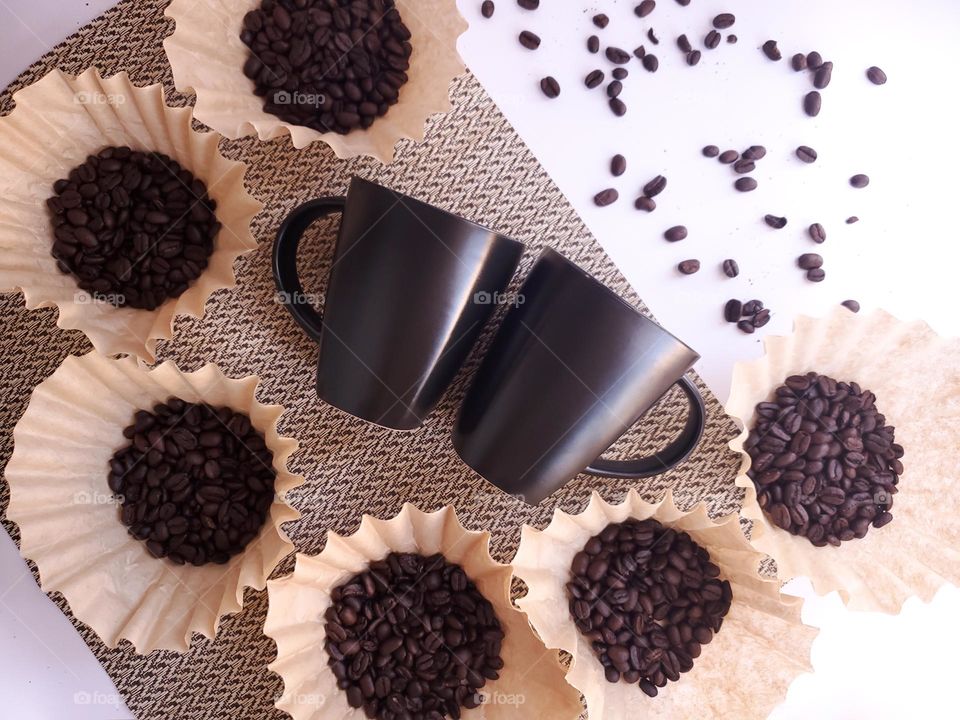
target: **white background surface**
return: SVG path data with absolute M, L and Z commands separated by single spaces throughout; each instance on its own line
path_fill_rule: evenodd
M 545 0 L 541 10 L 531 14 L 501 0 L 491 21 L 479 18 L 479 0 L 458 0 L 472 26 L 460 48 L 469 65 L 660 321 L 705 356 L 696 367 L 723 399 L 732 362 L 759 355 L 761 332 L 748 338 L 721 321 L 721 307 L 729 297 L 762 298 L 775 314 L 765 332 L 787 333 L 795 313 L 822 314 L 844 299 L 855 298 L 867 309 L 883 306 L 903 318 L 923 317 L 942 333 L 960 333 L 955 275 L 960 255 L 954 213 L 960 146 L 954 138 L 960 104 L 952 74 L 954 39 L 960 29 L 960 4 L 952 0 L 890 0 L 694 1 L 687 9 L 665 0 L 643 21 L 631 14 L 635 2 Z M 816 674 L 799 677 L 771 720 L 955 718 L 955 648 L 960 642 L 960 590 L 946 587 L 929 606 L 912 599 L 898 618 L 845 612 L 836 596 L 807 600 L 803 619 L 823 629 L 812 651 Z M 0 550 L 0 718 L 110 720 L 130 717 L 102 669 L 56 607 L 38 590 L 5 533 Z M 6 84 L 50 47 L 114 3 L 109 0 L 0 0 L 0 83 Z M 631 109 L 624 119 L 612 117 L 600 88 L 587 92 L 581 78 L 597 66 L 609 73 L 609 63 L 584 51 L 585 37 L 592 32 L 629 51 L 641 43 L 660 57 L 660 72 L 651 75 L 633 60 L 622 97 Z M 818 49 L 837 66 L 819 118 L 810 120 L 801 111 L 801 98 L 811 87 L 807 73 L 794 74 L 786 63 L 793 52 Z M 749 195 L 732 190 L 733 171 L 699 155 L 705 143 L 741 150 L 754 143 L 769 149 L 755 174 L 761 188 Z M 700 47 L 714 13 L 735 11 L 740 42 L 706 52 L 698 68 L 686 67 L 673 39 L 683 31 Z M 662 172 L 670 182 L 650 216 L 631 206 L 646 180 Z M 824 254 L 827 280 L 818 286 L 805 282 L 792 260 L 803 251 Z M 538 91 L 539 78 L 552 73 L 564 88 L 560 99 L 548 102 Z M 610 185 L 621 190 L 621 202 L 602 210 L 592 206 L 592 195 Z M 779 64 L 766 60 L 757 48 L 768 38 L 777 38 L 785 58 Z M 673 224 L 687 224 L 691 237 L 677 245 L 664 242 L 661 232 Z M 529 53 L 514 39 L 525 28 L 545 38 L 540 51 Z M 628 156 L 628 174 L 615 180 L 607 172 L 609 158 L 618 151 Z M 814 166 L 801 165 L 792 154 L 799 143 L 816 147 L 821 157 Z M 673 269 L 677 262 L 693 256 L 704 263 L 699 275 L 680 278 Z M 862 72 L 875 63 L 888 71 L 890 83 L 874 88 Z M 724 257 L 736 257 L 743 273 L 735 281 L 724 278 L 717 267 Z M 816 247 L 804 235 L 811 221 L 827 227 L 828 243 Z M 788 228 L 775 232 L 761 222 L 766 212 L 789 217 Z M 871 175 L 871 187 L 856 192 L 846 182 L 857 171 Z M 613 20 L 605 31 L 596 31 L 589 20 L 601 7 Z M 652 25 L 662 41 L 655 49 L 643 35 Z M 812 598 L 808 584 L 797 580 L 790 588 Z M 862 219 L 856 226 L 842 224 L 853 213 Z

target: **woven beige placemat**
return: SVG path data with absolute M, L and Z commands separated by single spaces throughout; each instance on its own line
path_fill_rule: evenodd
M 581 477 L 538 508 L 530 508 L 495 491 L 459 461 L 448 439 L 455 411 L 491 333 L 491 326 L 427 426 L 414 433 L 393 433 L 363 423 L 320 403 L 314 392 L 316 350 L 275 300 L 269 261 L 271 241 L 282 218 L 299 203 L 320 194 L 342 194 L 351 174 L 358 174 L 490 226 L 528 243 L 520 278 L 543 246 L 554 246 L 644 310 L 636 295 L 472 75 L 466 74 L 452 88 L 455 111 L 430 121 L 424 143 L 401 143 L 397 161 L 388 168 L 370 160 L 340 161 L 321 143 L 296 153 L 286 138 L 265 144 L 251 139 L 222 143 L 226 156 L 249 163 L 248 189 L 267 205 L 253 226 L 262 248 L 237 262 L 238 289 L 214 295 L 202 320 L 180 319 L 174 341 L 160 344 L 158 360 L 174 359 L 187 371 L 213 360 L 232 376 L 258 373 L 263 379 L 259 400 L 287 406 L 279 431 L 302 442 L 290 468 L 306 476 L 307 484 L 290 496 L 304 518 L 286 527 L 298 550 L 315 554 L 323 547 L 326 531 L 353 532 L 362 513 L 391 517 L 408 500 L 427 510 L 454 503 L 466 527 L 493 531 L 493 554 L 502 561 L 512 556 L 522 523 L 545 527 L 554 506 L 576 513 L 586 506 L 590 489 L 598 488 L 608 500 L 619 500 L 632 483 Z M 262 633 L 267 594 L 249 592 L 244 612 L 224 620 L 216 640 L 197 639 L 189 653 L 157 652 L 145 657 L 135 655 L 128 644 L 109 650 L 80 623 L 73 623 L 118 686 L 132 712 L 141 720 L 224 718 L 259 720 L 284 716 L 272 707 L 281 681 L 265 669 L 276 648 Z M 136 84 L 164 81 L 172 105 L 185 105 L 189 99 L 175 93 L 160 41 L 173 30 L 162 14 L 164 2 L 127 0 L 62 43 L 23 73 L 0 97 L 0 113 L 12 110 L 11 92 L 33 82 L 55 67 L 75 74 L 94 64 L 107 74 L 127 70 Z M 5 465 L 12 449 L 11 433 L 34 388 L 69 355 L 90 349 L 81 333 L 58 330 L 53 310 L 25 312 L 20 295 L 0 295 L 0 461 Z M 705 439 L 690 461 L 671 473 L 634 485 L 651 501 L 672 486 L 682 507 L 706 499 L 713 514 L 737 510 L 741 494 L 732 484 L 740 461 L 725 445 L 737 432 L 715 397 L 707 393 L 709 419 Z M 650 418 L 617 445 L 616 453 L 651 452 L 680 430 L 684 405 L 678 394 L 668 396 Z M 319 225 L 304 249 L 305 286 L 321 293 L 329 263 L 332 225 Z M 9 490 L 4 482 L 0 491 L 0 507 L 6 511 Z M 4 517 L 4 527 L 17 540 L 17 528 Z M 293 568 L 291 557 L 276 572 L 281 576 Z M 53 597 L 72 619 L 61 597 Z

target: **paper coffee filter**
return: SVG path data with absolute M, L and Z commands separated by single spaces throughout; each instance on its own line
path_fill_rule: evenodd
M 217 133 L 198 133 L 191 129 L 191 109 L 166 107 L 161 84 L 136 88 L 124 72 L 104 80 L 95 68 L 75 77 L 56 70 L 13 95 L 17 107 L 8 115 L 0 118 L 0 261 L 0 291 L 23 290 L 27 309 L 57 306 L 59 327 L 82 330 L 102 355 L 125 353 L 153 362 L 156 340 L 171 338 L 175 315 L 202 316 L 206 300 L 214 291 L 235 286 L 234 260 L 257 247 L 250 231 L 250 222 L 263 206 L 243 189 L 244 165 L 220 156 Z M 153 311 L 119 307 L 95 299 L 79 289 L 74 278 L 59 271 L 50 251 L 53 243 L 52 225 L 45 202 L 53 193 L 52 184 L 103 147 L 124 145 L 136 150 L 165 153 L 206 183 L 210 196 L 217 201 L 216 217 L 223 224 L 206 270 L 179 298 L 171 299 Z
M 824 318 L 798 317 L 792 336 L 766 338 L 764 357 L 736 365 L 726 410 L 746 428 L 729 446 L 744 455 L 737 484 L 746 489 L 744 515 L 754 521 L 753 544 L 776 559 L 780 577 L 808 576 L 818 594 L 837 591 L 851 609 L 899 613 L 904 600 L 915 595 L 927 603 L 944 583 L 960 584 L 960 497 L 955 486 L 960 466 L 960 339 L 939 337 L 925 322 L 904 322 L 881 310 L 859 315 L 840 307 Z M 845 542 L 839 547 L 814 547 L 804 537 L 794 536 L 770 523 L 757 502 L 755 486 L 746 473 L 752 461 L 742 448 L 755 419 L 755 404 L 767 400 L 788 376 L 810 371 L 820 372 L 841 381 L 854 381 L 877 394 L 877 408 L 896 429 L 896 442 L 904 446 L 903 469 L 892 509 L 893 521 L 881 529 L 871 528 L 864 538 Z
M 655 506 L 642 501 L 632 489 L 620 505 L 607 504 L 596 491 L 582 514 L 572 516 L 556 509 L 550 524 L 542 531 L 524 525 L 513 565 L 515 574 L 527 584 L 528 593 L 516 601 L 548 648 L 564 649 L 573 656 L 566 680 L 585 696 L 588 717 L 600 720 L 659 718 L 666 720 L 702 720 L 706 717 L 765 718 L 785 697 L 788 686 L 797 675 L 809 671 L 809 650 L 817 631 L 801 624 L 799 599 L 781 597 L 778 582 L 762 578 L 757 571 L 764 556 L 750 547 L 740 528 L 738 516 L 732 515 L 712 521 L 701 503 L 688 513 L 676 508 L 671 491 Z M 619 523 L 629 518 L 641 520 L 653 517 L 666 526 L 685 531 L 706 550 L 733 588 L 733 601 L 722 627 L 694 662 L 693 669 L 659 690 L 658 697 L 648 698 L 636 684 L 607 682 L 600 661 L 571 618 L 566 590 L 573 558 L 591 538 L 612 523 Z
M 116 647 L 121 639 L 130 641 L 140 654 L 159 649 L 187 651 L 194 631 L 212 639 L 222 616 L 241 610 L 245 586 L 262 590 L 271 571 L 294 549 L 280 525 L 301 516 L 284 501 L 284 494 L 303 483 L 303 477 L 291 474 L 285 465 L 298 443 L 278 435 L 276 425 L 283 408 L 260 404 L 255 398 L 259 378 L 229 379 L 212 363 L 193 373 L 183 373 L 170 361 L 146 372 L 131 358 L 112 360 L 92 352 L 80 357 L 70 355 L 52 376 L 37 387 L 24 414 L 13 433 L 14 451 L 5 472 L 10 488 L 9 518 L 20 526 L 20 554 L 36 563 L 43 591 L 62 593 L 75 616 L 94 630 L 108 647 Z M 260 535 L 226 565 L 181 566 L 150 556 L 144 543 L 130 536 L 119 518 L 119 506 L 107 484 L 108 463 L 114 452 L 128 442 L 121 434 L 138 409 L 148 409 L 173 397 L 246 412 L 274 455 L 277 495 Z
M 461 525 L 451 505 L 430 514 L 406 503 L 398 515 L 387 521 L 364 515 L 357 533 L 344 537 L 330 532 L 325 549 L 317 556 L 298 554 L 293 574 L 268 583 L 269 604 L 264 633 L 277 642 L 277 658 L 268 668 L 283 677 L 284 690 L 276 705 L 297 720 L 332 720 L 365 718 L 363 710 L 351 708 L 330 669 L 324 643 L 324 612 L 330 604 L 330 591 L 390 552 L 442 553 L 448 561 L 461 565 L 483 595 L 491 602 L 505 632 L 501 655 L 505 663 L 498 680 L 488 682 L 482 691 L 490 701 L 462 714 L 466 718 L 497 720 L 520 717 L 561 720 L 578 718 L 582 710 L 578 694 L 565 683 L 557 652 L 546 649 L 530 628 L 526 617 L 510 603 L 511 566 L 496 563 L 489 554 L 489 532 L 470 532 Z
M 196 93 L 195 114 L 197 119 L 231 139 L 256 133 L 261 140 L 270 140 L 289 133 L 294 147 L 300 149 L 317 140 L 324 142 L 342 159 L 363 155 L 373 156 L 385 164 L 392 161 L 396 143 L 403 138 L 423 140 L 426 119 L 432 114 L 448 112 L 451 108 L 449 89 L 452 80 L 466 70 L 457 50 L 457 38 L 469 27 L 457 9 L 455 0 L 397 0 L 396 5 L 411 34 L 412 52 L 407 82 L 400 90 L 399 102 L 369 128 L 343 135 L 291 124 L 263 111 L 263 99 L 254 94 L 254 83 L 241 72 L 250 51 L 240 39 L 243 19 L 246 13 L 260 6 L 260 0 L 223 1 L 172 0 L 164 13 L 176 21 L 175 32 L 163 41 L 178 91 Z

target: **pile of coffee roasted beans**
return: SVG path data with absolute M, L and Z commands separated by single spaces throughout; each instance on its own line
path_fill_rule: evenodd
M 759 503 L 774 524 L 792 534 L 805 537 L 815 546 L 838 545 L 842 542 L 864 537 L 871 526 L 881 528 L 893 519 L 890 511 L 902 471 L 903 447 L 895 442 L 894 427 L 886 424 L 886 418 L 877 408 L 875 395 L 854 382 L 840 382 L 827 376 L 811 372 L 790 377 L 775 391 L 773 400 L 756 405 L 757 420 L 744 446 L 753 462 L 748 474 L 756 486 Z
M 68 177 L 53 183 L 54 195 L 46 199 L 52 220 L 54 240 L 51 251 L 61 272 L 74 276 L 80 289 L 97 299 L 118 306 L 154 310 L 170 298 L 180 297 L 207 266 L 220 226 L 215 214 L 216 202 L 208 196 L 206 185 L 165 154 L 134 152 L 128 147 L 107 147 L 70 171 Z
M 665 526 L 653 519 L 640 520 L 629 519 L 621 523 L 608 525 L 601 533 L 591 538 L 574 557 L 567 589 L 570 612 L 579 631 L 587 639 L 604 668 L 608 682 L 636 683 L 644 693 L 652 697 L 670 681 L 678 681 L 681 674 L 692 669 L 695 660 L 720 629 L 733 597 L 729 581 L 719 579 L 720 569 L 710 561 L 709 553 L 687 534 Z
M 492 606 L 458 565 L 449 563 L 442 555 L 425 556 L 408 553 L 392 553 L 331 591 L 331 604 L 324 614 L 328 662 L 351 707 L 362 709 L 368 718 L 393 719 L 440 720 L 445 717 L 460 718 L 463 709 L 476 708 L 482 701 L 480 690 L 488 680 L 497 680 L 504 663 L 500 656 L 504 632 Z
M 771 317 L 771 311 L 764 307 L 764 303 L 757 298 L 743 303 L 737 299 L 729 299 L 725 305 L 724 310 L 724 319 L 730 323 L 735 323 L 743 333 L 751 334 L 768 323 Z
M 369 127 L 399 101 L 401 89 L 407 81 L 412 50 L 411 33 L 401 18 L 393 0 L 263 0 L 259 8 L 249 12 L 244 16 L 241 40 L 251 50 L 242 72 L 254 82 L 256 95 L 264 98 L 264 111 L 292 124 L 309 127 L 318 131 L 345 134 L 357 129 Z
M 252 426 L 248 416 L 228 408 L 189 403 L 176 398 L 134 414 L 134 422 L 122 432 L 129 444 L 115 453 L 109 463 L 108 486 L 122 499 L 120 518 L 131 535 L 144 542 L 151 555 L 179 564 L 226 563 L 231 557 L 243 551 L 262 529 L 274 499 L 275 474 L 272 453 L 266 446 L 263 435 Z

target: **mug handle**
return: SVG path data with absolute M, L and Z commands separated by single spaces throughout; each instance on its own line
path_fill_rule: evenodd
M 705 426 L 705 408 L 703 399 L 698 389 L 691 381 L 685 377 L 676 382 L 687 397 L 689 408 L 687 422 L 681 433 L 665 448 L 649 457 L 627 460 L 606 460 L 601 457 L 594 461 L 584 472 L 595 476 L 626 479 L 642 478 L 657 475 L 673 468 L 685 460 L 695 448 L 699 442 Z
M 283 303 L 297 322 L 313 340 L 319 341 L 323 320 L 322 314 L 313 308 L 306 298 L 297 270 L 297 253 L 302 235 L 313 222 L 334 212 L 343 212 L 346 202 L 346 197 L 323 197 L 302 204 L 290 213 L 279 228 L 273 249 L 273 272 L 277 288 L 283 299 Z

